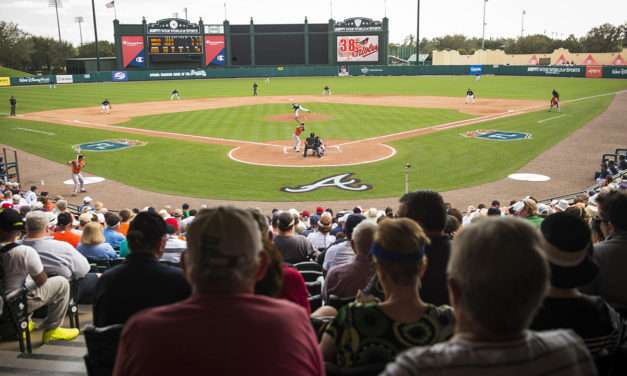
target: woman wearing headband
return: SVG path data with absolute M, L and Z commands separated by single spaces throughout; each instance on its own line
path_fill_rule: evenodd
M 422 346 L 444 341 L 452 335 L 454 323 L 452 309 L 448 306 L 436 306 L 423 302 L 419 294 L 420 280 L 428 265 L 424 247 L 430 242 L 423 230 L 413 220 L 402 218 L 382 221 L 377 230 L 371 251 L 377 274 L 383 288 L 385 298 L 383 302 L 363 303 L 352 303 L 341 308 L 332 323 L 328 326 L 322 339 L 321 346 L 325 361 L 331 362 L 342 368 L 356 367 L 386 363 L 393 360 L 398 353 L 413 346 Z

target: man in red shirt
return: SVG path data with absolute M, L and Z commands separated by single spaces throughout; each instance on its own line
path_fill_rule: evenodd
M 80 192 L 87 192 L 84 188 L 84 179 L 80 171 L 85 167 L 84 155 L 78 155 L 76 159 L 68 162 L 67 164 L 71 166 L 72 174 L 72 179 L 74 183 L 74 187 L 73 196 Z
M 231 207 L 220 207 L 200 211 L 188 229 L 188 248 L 185 259 L 186 275 L 193 288 L 192 296 L 182 302 L 145 311 L 136 315 L 127 322 L 119 344 L 114 375 L 201 375 L 286 375 L 305 376 L 324 375 L 323 360 L 308 315 L 301 307 L 287 301 L 253 294 L 256 281 L 264 277 L 270 258 L 263 250 L 260 231 L 251 214 L 243 210 Z

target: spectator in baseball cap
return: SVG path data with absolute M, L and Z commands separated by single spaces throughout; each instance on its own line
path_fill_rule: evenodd
M 193 294 L 189 299 L 169 306 L 147 310 L 136 315 L 127 322 L 121 337 L 114 375 L 164 374 L 205 374 L 250 375 L 254 374 L 311 376 L 324 374 L 323 360 L 308 315 L 304 309 L 286 301 L 253 294 L 255 283 L 265 275 L 268 264 L 268 256 L 263 250 L 262 238 L 257 224 L 249 212 L 233 207 L 219 207 L 200 211 L 188 230 L 188 250 L 185 259 L 186 273 L 193 287 Z M 176 343 L 164 344 L 163 338 L 177 338 Z M 249 351 L 241 351 L 244 337 Z M 207 341 L 208 336 L 216 340 Z
M 626 339 L 625 322 L 621 317 L 602 297 L 583 294 L 577 288 L 589 284 L 599 272 L 599 268 L 591 256 L 591 233 L 587 224 L 579 217 L 561 212 L 547 217 L 540 226 L 546 242 L 545 249 L 551 271 L 550 281 L 551 285 L 545 298 L 531 325 L 531 329 L 540 331 L 556 329 L 570 329 L 582 337 L 593 358 L 597 359 L 602 355 L 612 355 Z M 606 373 L 599 369 L 601 375 Z
M 19 213 L 12 209 L 0 209 L 0 258 L 3 275 L 4 292 L 9 295 L 23 287 L 29 290 L 27 296 L 27 311 L 32 312 L 47 305 L 47 315 L 40 327 L 43 328 L 43 342 L 58 340 L 71 340 L 79 336 L 79 329 L 70 329 L 61 327 L 67 312 L 70 295 L 70 289 L 68 280 L 62 276 L 48 277 L 44 270 L 39 254 L 34 248 L 23 244 L 18 245 L 16 241 L 25 227 L 25 221 Z
M 281 252 L 285 262 L 292 264 L 308 260 L 310 256 L 315 254 L 314 250 L 309 240 L 303 236 L 295 233 L 294 228 L 296 221 L 295 217 L 290 212 L 282 212 L 276 217 L 278 233 L 273 239 L 273 242 Z

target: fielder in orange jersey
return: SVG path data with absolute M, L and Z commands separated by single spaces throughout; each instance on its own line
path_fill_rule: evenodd
M 76 159 L 68 162 L 67 164 L 71 166 L 72 175 L 72 179 L 74 183 L 74 187 L 73 196 L 74 196 L 79 192 L 87 192 L 84 188 L 84 179 L 81 172 L 85 165 L 84 155 L 78 155 Z
M 306 125 L 304 123 L 300 123 L 295 129 L 293 135 L 292 134 L 293 146 L 293 150 L 297 152 L 300 152 L 300 147 L 301 141 L 300 136 L 305 129 L 304 125 Z

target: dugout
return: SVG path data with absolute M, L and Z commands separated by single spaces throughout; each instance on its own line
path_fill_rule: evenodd
M 340 21 L 330 20 L 326 23 L 309 23 L 306 17 L 303 23 L 289 24 L 255 24 L 252 17 L 248 24 L 230 24 L 228 20 L 220 24 L 205 24 L 201 18 L 197 23 L 177 18 L 169 18 L 150 23 L 143 18 L 141 24 L 120 24 L 118 20 L 114 20 L 116 63 L 115 69 L 122 70 L 201 69 L 208 68 L 269 66 L 359 64 L 385 65 L 388 59 L 388 18 L 379 21 L 360 17 L 354 17 Z

